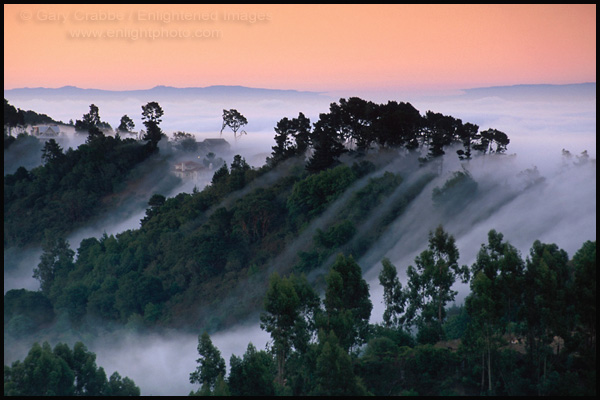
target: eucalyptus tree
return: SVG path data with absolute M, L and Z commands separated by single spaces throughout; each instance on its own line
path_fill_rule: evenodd
M 248 121 L 245 116 L 240 113 L 235 109 L 225 110 L 224 108 L 222 117 L 223 121 L 222 127 L 220 132 L 221 136 L 223 131 L 227 126 L 233 131 L 234 135 L 234 139 L 237 140 L 242 134 L 246 134 L 246 132 L 242 130 L 238 136 L 237 132 L 241 129 L 240 128 L 248 124 Z
M 383 295 L 386 308 L 383 315 L 384 325 L 388 327 L 402 327 L 404 319 L 403 316 L 406 304 L 406 295 L 403 290 L 402 285 L 397 276 L 397 271 L 395 266 L 391 263 L 389 259 L 385 258 L 382 261 L 383 268 L 379 275 L 379 282 L 383 287 L 384 291 Z
M 373 306 L 369 297 L 369 286 L 362 276 L 362 270 L 352 256 L 346 256 L 339 254 L 325 279 L 327 284 L 324 301 L 325 311 L 325 319 L 320 325 L 326 332 L 333 331 L 339 341 L 339 345 L 347 352 L 367 341 L 369 320 Z
M 481 355 L 482 365 L 482 391 L 484 386 L 484 374 L 487 370 L 487 394 L 493 394 L 494 383 L 493 364 L 492 359 L 499 347 L 504 344 L 503 336 L 517 320 L 517 312 L 521 309 L 524 278 L 524 263 L 518 250 L 508 242 L 503 242 L 503 235 L 491 229 L 488 234 L 488 245 L 482 245 L 475 262 L 471 268 L 472 279 L 470 283 L 471 291 L 465 301 L 467 312 L 470 318 L 465 337 L 463 341 L 465 347 Z
M 415 258 L 415 266 L 409 266 L 407 270 L 408 283 L 405 290 L 407 301 L 405 320 L 408 325 L 415 324 L 419 328 L 418 341 L 427 343 L 441 340 L 444 336 L 442 328 L 446 313 L 445 305 L 454 300 L 457 292 L 451 288 L 459 277 L 465 284 L 468 280 L 469 275 L 468 266 L 458 266 L 459 251 L 456 246 L 454 237 L 446 232 L 441 225 L 429 234 L 429 243 L 428 248 Z
M 271 334 L 273 343 L 271 348 L 277 362 L 277 380 L 280 385 L 284 385 L 286 362 L 294 350 L 301 355 L 306 352 L 315 328 L 314 318 L 319 311 L 320 303 L 319 297 L 308 283 L 305 277 L 297 277 L 293 275 L 282 279 L 276 271 L 270 276 L 269 286 L 264 299 L 264 312 L 260 314 L 261 328 Z
M 197 360 L 198 365 L 195 371 L 191 372 L 189 377 L 190 383 L 198 383 L 202 385 L 200 390 L 204 392 L 210 392 L 214 387 L 219 377 L 223 378 L 225 376 L 226 370 L 225 360 L 221 357 L 221 353 L 213 344 L 207 332 L 205 332 L 198 337 L 198 344 L 197 349 L 200 357 Z

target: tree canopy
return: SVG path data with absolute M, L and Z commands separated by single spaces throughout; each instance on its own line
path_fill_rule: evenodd
M 23 361 L 14 361 L 10 367 L 5 365 L 4 370 L 4 396 L 140 396 L 140 389 L 129 377 L 122 378 L 116 370 L 108 379 L 103 368 L 96 365 L 96 355 L 88 350 L 82 342 L 76 342 L 72 349 L 64 343 L 59 343 L 52 349 L 47 341 L 41 345 L 36 341 Z

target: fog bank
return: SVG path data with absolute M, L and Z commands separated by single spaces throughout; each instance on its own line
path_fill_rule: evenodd
M 388 98 L 399 101 L 409 101 L 423 114 L 428 110 L 439 112 L 479 125 L 481 131 L 492 127 L 505 132 L 510 138 L 507 155 L 479 157 L 461 165 L 454 152 L 448 151 L 443 162 L 443 173 L 431 182 L 358 262 L 364 270 L 373 305 L 371 322 L 381 322 L 383 313 L 382 290 L 377 278 L 383 257 L 388 257 L 397 268 L 401 282 L 405 285 L 406 268 L 414 263 L 414 257 L 427 248 L 428 233 L 440 224 L 455 237 L 461 263 L 471 266 L 482 243 L 487 243 L 487 231 L 494 229 L 519 250 L 525 260 L 534 241 L 555 243 L 572 257 L 586 240 L 596 240 L 596 98 L 538 98 L 514 99 L 496 96 L 448 96 L 439 98 Z M 85 343 L 97 356 L 97 361 L 110 375 L 114 370 L 133 379 L 145 395 L 185 395 L 199 387 L 189 384 L 189 375 L 196 367 L 198 334 L 175 332 L 160 335 L 128 333 L 86 339 Z M 301 110 L 315 122 L 319 112 L 328 112 L 329 99 L 318 105 L 313 102 L 311 112 L 298 104 L 270 101 L 243 104 L 232 101 L 212 106 L 201 101 L 175 105 L 165 102 L 164 128 L 184 130 L 195 134 L 199 140 L 203 137 L 217 137 L 221 124 L 221 108 L 236 108 L 248 118 L 247 134 L 234 143 L 231 131 L 224 130 L 223 136 L 232 143 L 232 154 L 242 154 L 251 165 L 259 166 L 272 149 L 275 122 L 284 117 L 296 117 Z M 431 199 L 432 190 L 443 185 L 453 172 L 462 170 L 464 164 L 478 185 L 478 190 L 464 207 L 452 213 L 436 208 Z M 249 342 L 263 350 L 269 338 L 254 318 L 249 324 L 211 334 L 211 339 L 228 363 L 231 354 L 243 355 Z M 139 223 L 144 207 L 113 220 L 108 215 L 86 231 L 78 232 L 74 241 L 89 234 L 116 233 Z M 98 102 L 101 118 L 114 124 L 122 114 L 139 115 L 140 104 L 122 105 Z M 37 105 L 46 107 L 35 111 L 47 113 L 55 118 L 66 118 L 52 113 L 52 106 L 37 99 L 25 104 L 13 103 L 16 107 L 34 109 Z M 25 272 L 8 276 L 9 287 L 30 287 Z M 28 264 L 30 275 L 40 256 L 33 252 L 21 257 L 22 264 Z M 89 105 L 81 102 L 72 118 L 80 118 Z M 461 302 L 468 290 L 467 285 L 455 285 L 460 293 L 456 302 Z M 173 196 L 179 190 L 192 190 L 180 184 L 164 195 Z M 393 163 L 387 167 L 392 172 L 402 173 L 405 169 Z M 24 345 L 20 354 L 12 354 L 13 359 L 23 359 L 28 348 Z M 282 257 L 293 256 L 294 248 L 285 249 Z M 569 150 L 571 157 L 564 156 L 562 149 Z M 5 268 L 5 292 L 7 287 L 7 272 Z M 199 335 L 205 327 L 198 327 Z M 135 119 L 137 128 L 142 124 Z M 581 154 L 586 150 L 588 158 Z

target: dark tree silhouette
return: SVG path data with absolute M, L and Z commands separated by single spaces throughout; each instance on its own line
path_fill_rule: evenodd
M 319 120 L 316 124 L 312 135 L 313 153 L 306 166 L 306 169 L 311 172 L 318 172 L 336 165 L 338 161 L 339 156 L 344 153 L 346 149 L 343 144 L 343 138 L 336 129 L 334 118 L 331 114 L 321 114 Z
M 123 115 L 121 118 L 119 127 L 117 129 L 118 131 L 125 132 L 130 132 L 134 129 L 135 125 L 132 119 L 127 116 L 128 115 Z
M 235 109 L 228 110 L 223 110 L 223 124 L 220 132 L 221 136 L 225 127 L 231 128 L 234 134 L 234 139 L 237 140 L 239 136 L 246 133 L 245 131 L 241 131 L 238 137 L 237 133 L 240 128 L 244 126 L 248 123 L 247 119 L 240 113 Z
M 150 102 L 143 106 L 142 107 L 142 119 L 147 130 L 146 134 L 144 135 L 143 139 L 148 141 L 151 149 L 156 150 L 158 143 L 161 139 L 163 133 L 159 126 L 161 119 L 159 119 L 163 116 L 164 112 L 160 105 L 156 102 Z

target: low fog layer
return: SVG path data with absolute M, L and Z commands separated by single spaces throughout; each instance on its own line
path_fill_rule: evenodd
M 222 109 L 236 109 L 248 119 L 248 125 L 243 128 L 252 139 L 250 141 L 256 145 L 259 138 L 263 144 L 272 141 L 273 135 L 261 135 L 261 133 L 271 132 L 277 121 L 284 117 L 296 117 L 300 111 L 313 120 L 318 119 L 318 113 L 327 111 L 330 102 L 339 100 L 321 93 L 246 88 L 233 86 L 202 88 L 178 88 L 158 87 L 149 90 L 129 91 L 101 91 L 68 87 L 56 89 L 16 89 L 5 91 L 5 96 L 12 105 L 23 110 L 31 110 L 48 115 L 54 119 L 66 122 L 82 118 L 83 114 L 88 113 L 90 103 L 98 106 L 101 120 L 110 124 L 114 129 L 118 127 L 120 119 L 123 115 L 128 115 L 135 124 L 135 130 L 143 129 L 143 122 L 141 118 L 141 106 L 151 101 L 157 101 L 164 111 L 160 127 L 170 136 L 171 132 L 182 131 L 194 134 L 199 139 L 218 137 L 222 124 Z M 229 131 L 224 133 L 226 139 L 233 139 L 233 134 Z M 267 148 L 270 153 L 270 144 Z
M 466 167 L 478 183 L 478 195 L 459 212 L 449 214 L 433 207 L 431 196 L 433 188 L 442 186 L 453 172 L 463 170 L 455 153 L 448 151 L 444 158 L 442 175 L 432 181 L 359 261 L 368 280 L 373 307 L 371 322 L 381 322 L 383 312 L 382 291 L 377 278 L 383 257 L 388 257 L 396 267 L 402 281 L 408 265 L 414 265 L 414 257 L 427 248 L 428 233 L 440 224 L 455 237 L 460 254 L 459 263 L 471 266 L 482 243 L 486 243 L 488 230 L 495 229 L 520 251 L 523 259 L 527 257 L 531 246 L 536 239 L 546 243 L 555 243 L 572 257 L 585 241 L 596 239 L 596 99 L 508 99 L 500 97 L 455 97 L 421 99 L 389 98 L 398 101 L 409 101 L 423 114 L 428 110 L 439 112 L 479 125 L 481 131 L 492 127 L 505 132 L 510 138 L 507 154 L 497 157 L 488 156 L 471 160 Z M 186 395 L 198 386 L 189 384 L 189 375 L 196 367 L 198 335 L 177 332 L 158 335 L 129 333 L 85 340 L 87 347 L 97 354 L 97 363 L 105 368 L 109 376 L 114 370 L 133 379 L 144 395 Z M 165 110 L 163 130 L 172 123 L 175 129 L 195 133 L 199 140 L 210 132 L 214 138 L 220 128 L 222 108 L 236 108 L 248 118 L 247 134 L 235 144 L 227 129 L 222 135 L 232 144 L 232 154 L 241 154 L 253 166 L 261 165 L 273 146 L 273 126 L 282 117 L 296 117 L 301 110 L 315 122 L 319 112 L 327 112 L 330 100 L 310 110 L 288 104 L 287 108 L 272 102 L 249 104 L 247 110 L 233 102 L 202 111 L 201 103 L 160 104 Z M 249 342 L 263 350 L 270 337 L 258 327 L 258 320 L 254 317 L 247 324 L 228 331 L 213 333 L 210 337 L 228 363 L 231 354 L 243 355 Z M 107 215 L 70 237 L 72 248 L 76 249 L 81 238 L 137 228 L 146 206 L 141 204 L 138 209 L 119 215 Z M 37 288 L 32 278 L 21 287 L 18 277 L 30 276 L 40 254 L 23 255 L 17 274 L 5 276 L 5 290 L 20 287 Z M 29 104 L 12 103 L 17 107 L 44 112 L 57 119 L 66 119 L 52 112 L 52 105 L 33 99 Z M 121 109 L 117 104 L 103 105 L 98 101 L 101 119 L 106 120 L 111 113 L 119 116 L 111 124 L 116 123 L 122 114 L 135 115 L 133 111 L 108 111 Z M 25 357 L 30 342 L 5 354 L 5 363 Z M 181 184 L 162 194 L 170 197 L 181 191 L 190 192 L 192 187 Z M 458 285 L 457 302 L 461 302 L 469 287 Z M 398 165 L 390 163 L 389 171 L 403 172 Z M 79 106 L 83 115 L 89 105 L 82 102 Z M 79 114 L 65 118 L 81 118 Z M 128 107 L 140 109 L 140 104 Z M 257 124 L 252 129 L 253 117 Z M 47 107 L 38 110 L 35 105 Z M 204 329 L 198 326 L 199 335 Z
M 200 385 L 189 383 L 189 374 L 196 369 L 198 356 L 197 348 L 198 342 L 198 335 L 175 332 L 167 334 L 151 334 L 123 332 L 111 334 L 93 341 L 87 347 L 97 354 L 97 364 L 104 367 L 108 375 L 116 370 L 123 376 L 128 376 L 140 387 L 142 395 L 188 395 L 192 390 L 196 391 Z M 258 350 L 264 350 L 270 338 L 269 334 L 261 330 L 257 324 L 250 326 L 240 326 L 231 330 L 211 335 L 211 341 L 220 351 L 227 364 L 227 371 L 229 371 L 229 362 L 231 355 L 243 356 L 250 340 Z

